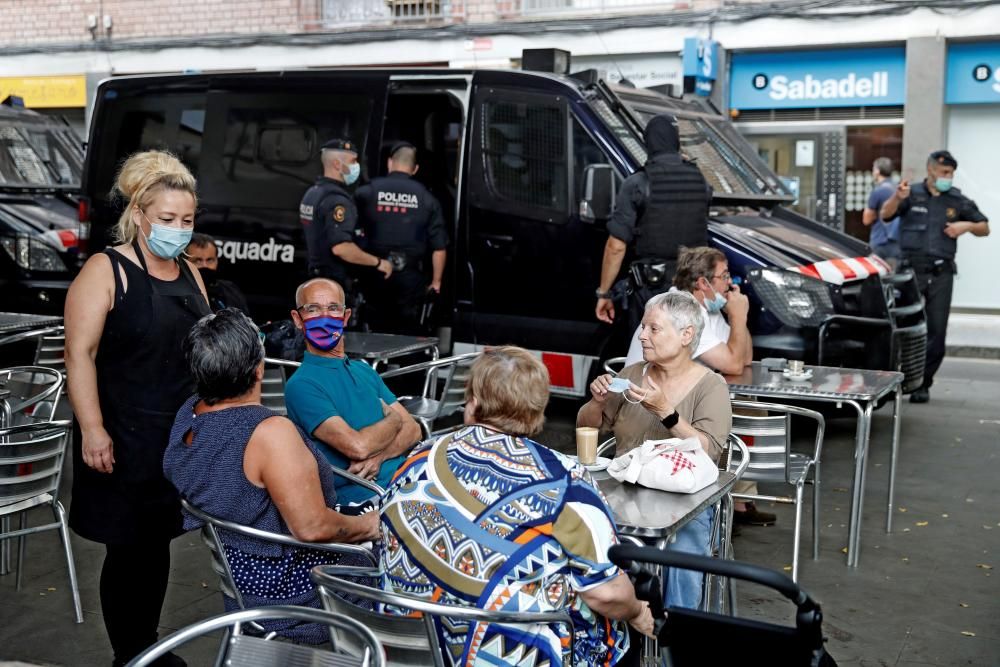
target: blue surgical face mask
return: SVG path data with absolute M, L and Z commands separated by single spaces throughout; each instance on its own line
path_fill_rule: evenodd
M 344 319 L 327 316 L 320 316 L 303 321 L 303 327 L 304 335 L 312 346 L 322 351 L 328 351 L 334 349 L 341 340 L 344 326 Z
M 935 178 L 935 187 L 938 191 L 942 192 L 946 192 L 950 190 L 952 186 L 952 179 L 942 178 Z
M 360 163 L 355 162 L 355 163 L 348 165 L 349 171 L 344 176 L 345 184 L 350 185 L 357 181 L 361 171 Z
M 721 312 L 723 308 L 727 305 L 727 298 L 722 294 L 715 291 L 715 296 L 711 299 L 706 299 L 704 305 L 706 309 L 709 313 L 716 313 Z
M 145 236 L 149 250 L 158 257 L 165 259 L 174 259 L 182 254 L 190 242 L 193 234 L 193 229 L 184 229 L 153 223 L 148 218 L 143 211 L 143 216 L 149 221 L 151 230 L 149 235 Z

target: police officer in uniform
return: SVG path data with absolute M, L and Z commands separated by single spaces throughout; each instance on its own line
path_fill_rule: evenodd
M 386 279 L 393 273 L 391 262 L 364 251 L 356 242 L 362 234 L 353 197 L 346 187 L 355 183 L 360 173 L 356 145 L 349 140 L 332 139 L 321 147 L 323 174 L 306 192 L 300 204 L 300 219 L 303 225 L 308 254 L 308 276 L 331 278 L 342 285 L 348 293 L 355 293 L 350 265 L 375 269 Z
M 371 327 L 377 331 L 413 334 L 422 333 L 426 323 L 421 322 L 421 311 L 428 300 L 439 294 L 446 261 L 447 231 L 439 202 L 422 184 L 413 178 L 418 170 L 416 147 L 407 142 L 400 142 L 391 147 L 387 174 L 358 189 L 356 198 L 371 253 L 392 265 L 392 273 L 388 280 L 374 282 L 367 291 Z M 431 277 L 428 285 L 425 262 L 430 250 Z
M 923 385 L 911 394 L 910 403 L 923 403 L 929 401 L 929 389 L 945 354 L 945 338 L 950 308 L 954 275 L 957 269 L 954 261 L 958 237 L 968 232 L 976 236 L 987 236 L 990 232 L 987 218 L 981 213 L 974 202 L 951 185 L 958 163 L 948 151 L 942 150 L 931 154 L 927 162 L 927 177 L 923 182 L 910 186 L 907 180 L 901 181 L 892 197 L 882 205 L 881 219 L 890 219 L 898 214 L 900 218 L 900 242 L 904 267 L 913 268 L 925 302 L 928 338 Z
M 597 319 L 610 324 L 615 320 L 615 301 L 628 311 L 629 332 L 639 325 L 647 299 L 669 289 L 675 269 L 679 248 L 707 246 L 707 218 L 712 192 L 698 168 L 681 154 L 677 121 L 672 115 L 662 114 L 651 119 L 645 128 L 644 135 L 648 158 L 644 168 L 626 178 L 618 195 L 614 214 L 608 225 L 609 236 L 604 251 L 595 312 Z M 615 282 L 630 244 L 635 252 L 627 281 Z

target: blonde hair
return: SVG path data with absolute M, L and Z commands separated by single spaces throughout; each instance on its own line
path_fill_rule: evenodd
M 476 421 L 493 427 L 507 434 L 518 436 L 533 436 L 540 432 L 544 423 L 544 412 L 549 396 L 549 374 L 543 363 L 524 349 L 514 346 L 485 349 L 471 367 L 466 393 L 466 400 L 476 399 L 475 415 Z
M 165 151 L 152 150 L 132 154 L 124 163 L 118 173 L 112 193 L 112 198 L 121 197 L 126 201 L 114 231 L 114 238 L 119 243 L 131 243 L 137 235 L 137 226 L 132 219 L 132 208 L 143 210 L 150 205 L 158 192 L 164 189 L 182 191 L 191 194 L 197 206 L 196 180 L 186 166 L 172 154 Z

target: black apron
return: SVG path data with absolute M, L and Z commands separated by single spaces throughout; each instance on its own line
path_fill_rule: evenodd
M 142 268 L 112 249 L 105 251 L 111 262 L 115 280 L 114 308 L 107 315 L 96 358 L 97 388 L 105 428 L 112 440 L 115 462 L 112 474 L 99 473 L 82 462 L 82 438 L 77 425 L 74 434 L 74 471 L 70 525 L 81 537 L 107 544 L 123 544 L 170 539 L 182 533 L 182 520 L 177 492 L 162 472 L 163 456 L 177 410 L 194 391 L 182 350 L 182 342 L 195 321 L 211 312 L 186 262 L 179 261 L 180 277 L 170 282 L 149 276 L 147 265 L 137 242 L 132 242 Z M 119 265 L 129 280 L 127 293 L 122 284 Z

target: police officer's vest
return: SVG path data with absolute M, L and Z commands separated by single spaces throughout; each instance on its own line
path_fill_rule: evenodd
M 324 177 L 308 189 L 301 200 L 299 211 L 301 221 L 305 228 L 305 236 L 307 244 L 308 264 L 309 274 L 326 277 L 342 281 L 347 277 L 347 272 L 342 263 L 333 256 L 326 241 L 325 225 L 333 222 L 322 218 L 323 202 L 329 197 L 340 195 L 352 202 L 352 195 L 337 182 Z
M 957 239 L 948 237 L 943 231 L 946 222 L 954 222 L 959 220 L 965 198 L 956 187 L 935 197 L 928 192 L 924 183 L 916 183 L 911 189 L 909 210 L 900 219 L 900 247 L 905 257 L 912 259 L 932 258 L 954 260 L 957 248 Z
M 422 184 L 401 172 L 394 172 L 386 176 L 376 178 L 370 183 L 371 199 L 367 204 L 367 209 L 362 212 L 365 217 L 369 242 L 376 254 L 401 253 L 415 263 L 427 253 L 428 229 L 431 213 L 431 195 Z
M 638 258 L 661 258 L 671 260 L 676 260 L 680 246 L 695 247 L 707 245 L 707 216 L 709 201 L 708 190 L 703 176 L 695 165 L 681 159 L 679 155 L 671 154 L 651 159 L 644 167 L 648 181 L 648 192 L 644 208 L 637 223 L 637 239 L 635 249 Z

